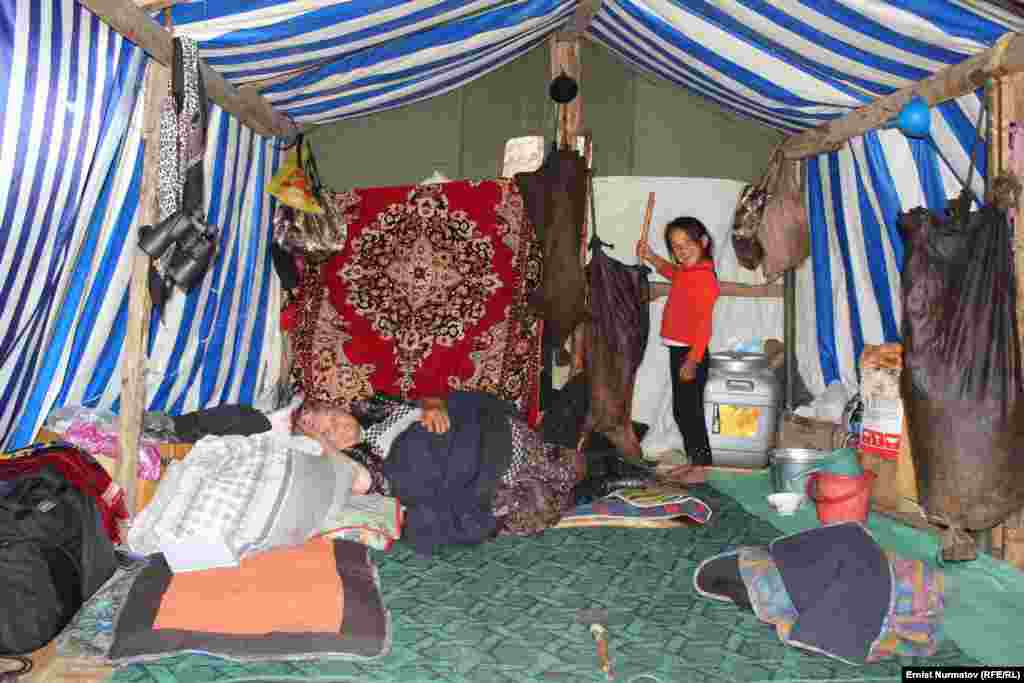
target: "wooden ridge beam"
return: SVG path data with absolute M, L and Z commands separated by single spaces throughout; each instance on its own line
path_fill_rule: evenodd
M 899 113 L 903 106 L 914 96 L 920 96 L 933 106 L 971 92 L 985 84 L 988 79 L 1024 71 L 1024 33 L 1007 33 L 991 48 L 954 65 L 948 67 L 919 82 L 876 100 L 837 119 L 810 130 L 791 136 L 783 145 L 782 150 L 787 158 L 798 159 L 838 150 L 846 141 L 883 125 Z
M 267 136 L 291 137 L 299 131 L 296 125 L 287 117 L 278 112 L 253 88 L 244 89 L 235 87 L 207 65 L 204 60 L 199 60 L 200 67 L 208 97 L 222 108 L 259 134 Z M 91 11 L 120 34 L 143 49 L 162 65 L 171 66 L 173 59 L 173 37 L 131 0 L 81 0 L 81 4 Z

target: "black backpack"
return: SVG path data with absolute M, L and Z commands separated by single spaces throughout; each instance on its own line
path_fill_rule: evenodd
M 114 572 L 118 565 L 114 548 L 102 525 L 99 511 L 94 500 L 69 483 L 56 468 L 47 465 L 39 471 L 0 483 L 0 631 L 0 655 L 25 654 L 42 647 L 59 634 L 86 600 L 93 595 Z

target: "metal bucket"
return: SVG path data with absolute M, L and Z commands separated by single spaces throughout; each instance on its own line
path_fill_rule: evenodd
M 810 474 L 818 469 L 825 459 L 832 454 L 827 451 L 808 449 L 782 448 L 771 450 L 769 462 L 773 488 L 775 492 L 791 492 L 805 495 L 806 479 Z

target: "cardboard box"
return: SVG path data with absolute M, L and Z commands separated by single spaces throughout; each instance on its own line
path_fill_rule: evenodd
M 876 346 L 867 344 L 861 357 L 862 379 L 861 395 L 865 404 L 864 419 L 864 433 L 861 438 L 860 455 L 862 466 L 878 475 L 872 491 L 872 505 L 886 511 L 916 513 L 918 497 L 915 469 L 911 453 L 904 407 L 900 392 L 899 376 L 902 371 L 902 348 L 900 344 L 891 343 Z
M 794 448 L 827 451 L 835 450 L 846 445 L 848 435 L 844 425 L 802 417 L 791 413 L 785 413 L 781 418 L 776 448 Z

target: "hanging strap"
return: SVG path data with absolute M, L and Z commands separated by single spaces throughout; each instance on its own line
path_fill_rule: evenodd
M 589 203 L 590 207 L 592 235 L 588 245 L 591 250 L 600 247 L 614 248 L 613 244 L 604 242 L 598 237 L 596 221 L 596 211 L 595 196 L 593 180 L 593 173 L 591 169 L 587 169 Z
M 323 197 L 322 193 L 324 188 L 311 147 L 307 147 L 307 157 L 304 169 L 310 181 L 311 187 L 311 191 L 320 203 L 323 204 Z
M 991 123 L 988 116 L 987 97 L 984 93 L 975 128 L 975 139 L 972 146 L 969 168 L 959 199 L 960 219 L 962 229 L 967 225 L 972 200 L 979 204 L 979 208 L 984 206 L 984 201 L 976 196 L 971 188 L 976 162 L 979 141 L 986 141 L 986 150 L 991 143 Z M 986 124 L 984 134 L 980 134 L 983 120 Z M 986 193 L 988 188 L 988 177 L 985 181 Z M 987 176 L 992 176 L 990 168 Z

